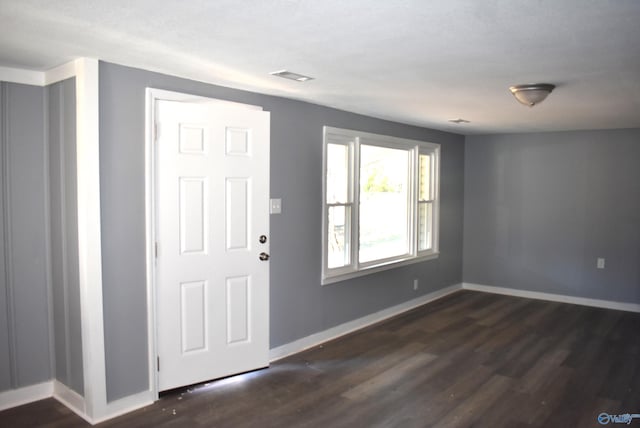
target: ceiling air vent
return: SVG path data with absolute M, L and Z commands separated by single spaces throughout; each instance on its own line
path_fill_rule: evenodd
M 287 79 L 296 81 L 301 82 L 305 82 L 314 79 L 311 77 L 307 76 L 285 70 L 279 70 L 281 71 L 277 71 L 269 73 L 269 74 Z
M 458 119 L 449 119 L 448 121 L 452 123 L 458 124 L 462 124 L 471 123 L 469 122 L 471 121 L 460 118 L 456 118 Z

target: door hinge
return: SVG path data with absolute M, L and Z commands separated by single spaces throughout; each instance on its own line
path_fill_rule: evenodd
M 155 258 L 158 258 L 158 242 L 155 242 L 154 245 L 154 250 Z
M 159 137 L 159 130 L 160 128 L 158 122 L 154 123 L 154 142 L 156 142 L 157 144 Z
M 157 357 L 157 370 L 159 373 L 160 369 L 160 359 L 158 355 Z

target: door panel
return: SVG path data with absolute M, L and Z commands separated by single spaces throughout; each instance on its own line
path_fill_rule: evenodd
M 195 281 L 181 284 L 181 303 L 180 301 L 181 319 L 182 353 L 185 354 L 192 351 L 203 350 L 206 348 L 207 316 L 206 297 L 207 281 Z
M 269 271 L 268 262 L 259 260 L 259 253 L 268 251 L 268 243 L 259 243 L 258 238 L 269 233 L 269 113 L 256 110 L 167 101 L 158 101 L 156 108 L 156 119 L 159 130 L 156 145 L 156 235 L 159 247 L 156 268 L 157 321 L 157 339 L 160 367 L 158 382 L 161 391 L 268 366 L 268 331 Z
M 246 277 L 227 278 L 227 343 L 234 343 L 249 341 L 249 323 L 250 301 L 249 297 L 250 277 Z
M 206 215 L 206 208 L 208 205 L 208 196 L 206 182 L 206 177 L 192 177 L 190 178 L 180 177 L 179 198 L 180 208 L 180 240 L 181 254 L 194 253 L 206 254 L 205 243 L 207 235 L 206 230 L 208 227 L 208 219 Z
M 249 203 L 248 196 L 251 192 L 250 187 L 250 177 L 243 177 L 241 178 L 227 178 L 226 183 L 226 206 L 227 210 L 226 217 L 226 234 L 227 250 L 248 250 L 249 221 Z

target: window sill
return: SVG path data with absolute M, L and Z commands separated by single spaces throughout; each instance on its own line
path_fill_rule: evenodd
M 370 266 L 357 271 L 327 276 L 322 276 L 321 285 L 327 285 L 375 273 L 408 265 L 422 262 L 439 258 L 439 252 L 435 252 L 430 254 L 418 257 L 412 257 L 400 260 L 396 260 L 382 264 Z

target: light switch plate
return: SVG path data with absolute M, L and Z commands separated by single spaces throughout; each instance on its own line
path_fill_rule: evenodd
M 270 214 L 280 214 L 282 211 L 282 200 L 279 198 L 273 198 L 271 199 L 270 200 Z

